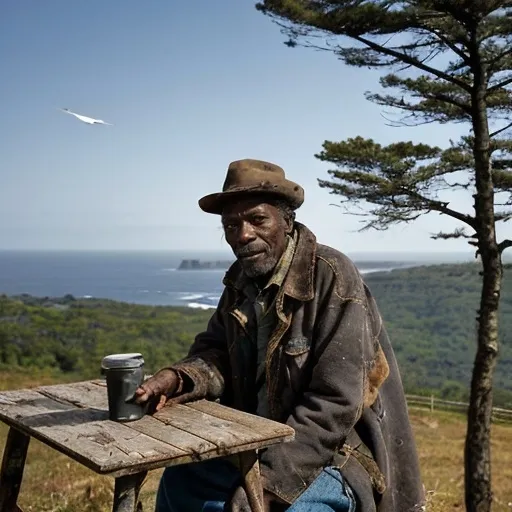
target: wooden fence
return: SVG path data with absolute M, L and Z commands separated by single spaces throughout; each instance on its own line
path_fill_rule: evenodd
M 427 408 L 433 412 L 434 410 L 453 411 L 463 413 L 467 413 L 468 403 L 443 400 L 433 396 L 408 395 L 406 397 L 409 406 Z M 492 420 L 496 422 L 503 422 L 512 423 L 512 410 L 494 407 L 492 411 Z

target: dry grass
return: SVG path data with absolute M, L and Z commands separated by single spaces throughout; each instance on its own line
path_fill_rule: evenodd
M 113 479 L 96 474 L 77 463 L 32 439 L 30 446 L 19 500 L 22 508 L 27 512 L 106 512 L 112 509 Z M 428 512 L 448 512 L 464 510 L 463 491 L 463 449 L 465 429 L 465 420 L 462 415 L 437 411 L 432 414 L 428 410 L 411 409 L 411 418 L 419 449 L 424 482 L 428 493 Z M 494 512 L 512 511 L 512 425 L 494 425 L 493 430 L 493 488 L 495 495 Z M 0 375 L 0 389 L 31 387 L 38 385 L 52 383 L 52 377 L 30 373 L 16 376 L 15 387 L 10 376 Z M 154 499 L 161 471 L 152 471 L 143 487 L 141 496 L 145 511 L 154 510 Z M 3 451 L 7 428 L 0 425 L 0 455 Z
M 424 483 L 428 493 L 427 512 L 448 512 L 465 510 L 464 503 L 463 448 L 466 424 L 464 415 L 449 412 L 435 411 L 432 415 L 429 411 L 422 409 L 411 409 L 410 414 L 418 446 Z M 494 503 L 493 512 L 512 511 L 512 425 L 493 425 L 492 432 L 492 462 Z

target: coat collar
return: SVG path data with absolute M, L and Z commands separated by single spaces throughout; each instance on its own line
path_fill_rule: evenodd
M 307 227 L 300 223 L 295 222 L 295 227 L 297 234 L 297 238 L 294 255 L 287 274 L 282 286 L 283 292 L 290 297 L 302 302 L 312 300 L 314 296 L 314 280 L 316 249 L 316 237 Z M 244 281 L 241 266 L 237 260 L 229 269 L 224 277 L 223 284 L 232 288 L 239 289 L 238 284 Z

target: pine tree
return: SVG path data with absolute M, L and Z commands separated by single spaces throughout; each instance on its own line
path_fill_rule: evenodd
M 512 141 L 507 135 L 512 125 L 512 0 L 265 0 L 257 4 L 257 9 L 274 19 L 288 39 L 286 45 L 321 48 L 332 52 L 347 65 L 387 71 L 380 81 L 382 92 L 366 94 L 369 100 L 401 113 L 399 125 L 415 126 L 424 123 L 461 123 L 468 126 L 467 135 L 443 148 L 409 142 L 399 142 L 383 146 L 372 140 L 356 137 L 340 142 L 325 141 L 317 158 L 336 167 L 329 171 L 330 179 L 318 181 L 320 186 L 341 197 L 352 212 L 354 206 L 363 206 L 364 229 L 386 229 L 394 224 L 410 222 L 425 214 L 436 212 L 460 221 L 460 227 L 452 232 L 441 232 L 432 236 L 439 239 L 464 238 L 475 247 L 482 266 L 482 287 L 478 316 L 477 347 L 473 370 L 465 447 L 465 498 L 467 511 L 490 512 L 492 503 L 490 449 L 490 433 L 492 406 L 492 380 L 498 352 L 498 312 L 503 269 L 502 252 L 512 245 L 512 240 L 497 241 L 495 224 L 512 218 Z M 467 190 L 474 199 L 473 212 L 456 211 L 444 197 L 451 190 Z

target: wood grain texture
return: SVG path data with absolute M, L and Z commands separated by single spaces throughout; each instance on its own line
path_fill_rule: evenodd
M 234 422 L 241 426 L 250 428 L 252 432 L 257 431 L 263 437 L 270 438 L 276 436 L 280 438 L 282 442 L 293 440 L 295 432 L 294 429 L 284 424 L 261 417 L 227 407 L 221 405 L 215 402 L 204 400 L 201 400 L 187 404 L 189 408 L 200 411 L 209 415 L 220 419 Z
M 87 381 L 85 382 L 48 386 L 42 386 L 35 389 L 44 395 L 52 398 L 56 400 L 72 404 L 79 408 L 90 408 L 104 410 L 108 410 L 108 400 L 106 387 L 99 385 L 94 382 Z

